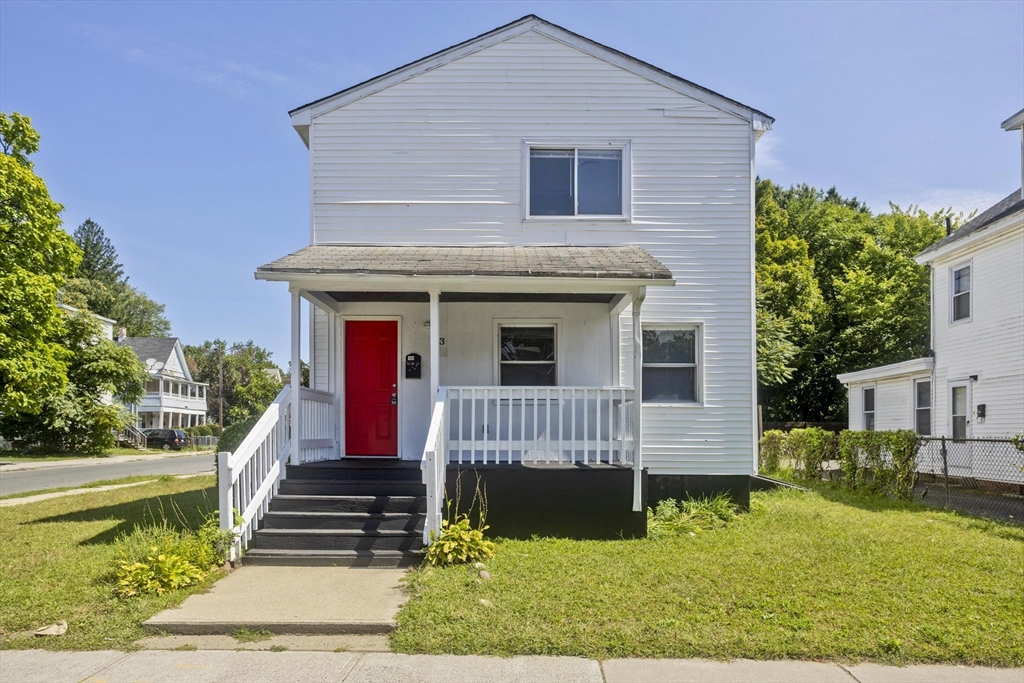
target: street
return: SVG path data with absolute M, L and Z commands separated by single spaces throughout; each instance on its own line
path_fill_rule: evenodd
M 79 460 L 65 464 L 49 462 L 39 464 L 38 469 L 23 469 L 24 463 L 18 462 L 19 469 L 14 471 L 2 466 L 3 460 L 0 456 L 0 497 L 23 492 L 84 485 L 92 482 L 110 480 L 139 475 L 161 475 L 194 474 L 208 471 L 213 474 L 215 467 L 215 455 L 211 453 L 174 457 L 147 456 L 112 462 L 103 462 L 107 459 L 96 459 L 85 465 Z

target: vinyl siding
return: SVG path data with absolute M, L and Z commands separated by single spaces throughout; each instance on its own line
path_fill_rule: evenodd
M 650 288 L 643 309 L 644 322 L 703 324 L 704 348 L 704 405 L 700 407 L 649 407 L 644 410 L 644 462 L 652 473 L 751 473 L 754 460 L 751 311 L 751 124 L 535 32 L 525 33 L 314 118 L 310 127 L 315 242 L 395 244 L 639 244 L 671 269 L 678 283 L 673 289 Z M 586 141 L 623 140 L 631 141 L 632 221 L 522 221 L 522 141 L 552 138 Z M 620 319 L 620 381 L 631 385 L 631 329 L 627 312 Z M 664 110 L 685 108 L 688 116 L 666 116 Z

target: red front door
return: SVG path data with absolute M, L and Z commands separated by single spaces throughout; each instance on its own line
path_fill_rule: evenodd
M 398 410 L 397 406 L 398 358 L 398 321 L 345 321 L 345 378 L 346 392 L 345 397 L 346 455 L 365 456 L 398 456 Z

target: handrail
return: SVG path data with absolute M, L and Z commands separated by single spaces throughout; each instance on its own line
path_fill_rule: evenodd
M 239 446 L 234 453 L 218 452 L 219 496 L 220 520 L 221 528 L 234 530 L 236 539 L 231 548 L 230 559 L 235 560 L 251 539 L 256 526 L 269 506 L 285 473 L 285 464 L 288 456 L 291 424 L 290 415 L 290 385 L 285 385 Z
M 431 420 L 424 450 L 421 461 L 422 480 L 426 487 L 427 507 L 423 536 L 423 543 L 428 546 L 431 542 L 431 533 L 439 534 L 441 530 L 445 492 L 445 483 L 448 460 L 448 440 L 446 418 L 447 389 L 440 386 L 431 414 Z

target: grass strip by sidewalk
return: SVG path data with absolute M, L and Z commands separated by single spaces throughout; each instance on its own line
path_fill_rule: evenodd
M 390 639 L 396 652 L 503 655 L 563 655 L 599 658 L 642 657 L 871 660 L 897 664 L 935 662 L 1020 667 L 1024 658 L 1024 574 L 1024 529 L 825 487 L 812 491 L 782 490 L 752 495 L 752 510 L 727 529 L 661 540 L 577 541 L 551 539 L 500 541 L 486 581 L 467 566 L 419 569 L 408 579 L 412 596 L 397 615 L 398 627 Z
M 166 594 L 121 600 L 112 595 L 115 552 L 113 541 L 120 532 L 157 520 L 164 514 L 173 525 L 180 522 L 173 508 L 180 510 L 185 525 L 195 528 L 216 505 L 217 496 L 212 475 L 185 479 L 170 477 L 148 484 L 98 493 L 88 493 L 0 509 L 0 627 L 0 648 L 93 649 L 131 648 L 134 641 L 145 635 L 140 623 L 159 611 L 178 604 L 191 594 L 208 587 L 217 575 L 198 586 Z M 31 637 L 32 629 L 65 619 L 70 627 L 64 636 Z
M 142 450 L 131 448 L 116 448 L 106 449 L 98 453 L 76 453 L 31 455 L 17 454 L 5 451 L 0 451 L 0 462 L 16 464 L 23 464 L 37 462 L 50 462 L 67 461 L 79 459 L 101 459 L 113 456 L 136 456 L 182 454 L 194 453 L 198 454 L 215 451 L 215 447 L 209 446 L 194 446 L 180 451 L 156 449 L 152 448 Z
M 44 494 L 61 492 L 80 489 L 90 489 L 108 486 L 124 485 L 144 481 L 168 481 L 174 479 L 176 475 L 134 475 L 117 479 L 103 480 L 72 486 L 50 488 L 38 490 L 21 492 L 0 496 L 0 500 L 4 500 L 16 498 L 21 498 Z

